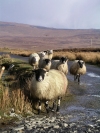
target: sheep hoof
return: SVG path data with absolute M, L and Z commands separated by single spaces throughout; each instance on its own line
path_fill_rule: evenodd
M 38 109 L 38 115 L 42 112 L 40 111 L 42 110 Z
M 49 112 L 49 108 L 48 101 L 46 101 L 45 104 L 46 110 L 48 114 Z
M 60 108 L 60 106 L 57 106 L 57 108 L 56 112 L 59 112 Z
M 41 101 L 39 101 L 38 113 L 39 115 L 41 112 Z
M 49 113 L 49 108 L 46 108 L 46 112 Z

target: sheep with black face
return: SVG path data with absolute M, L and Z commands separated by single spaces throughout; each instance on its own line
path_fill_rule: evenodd
M 42 65 L 44 60 L 47 59 L 51 60 L 53 56 L 53 50 L 46 50 L 48 51 L 39 52 L 38 54 L 40 58 L 39 64 L 39 68 L 41 68 L 41 64 Z
M 52 69 L 51 71 L 50 69 L 48 73 L 46 70 L 42 69 L 38 69 L 34 71 L 34 75 L 31 81 L 31 86 L 30 90 L 32 97 L 41 101 L 41 100 L 44 101 L 48 101 L 59 97 L 60 96 L 66 95 L 65 94 L 67 90 L 68 85 L 68 81 L 64 73 L 60 71 Z M 39 108 L 39 112 L 40 112 L 41 108 Z M 40 101 L 39 103 L 39 107 L 40 107 Z M 59 101 L 58 106 L 60 106 L 59 102 L 60 103 Z
M 52 60 L 51 69 L 56 69 L 63 72 L 65 75 L 68 73 L 68 63 L 67 65 L 68 59 L 65 57 L 61 57 L 60 60 Z
M 40 67 L 40 64 L 39 67 L 42 68 L 43 68 L 47 70 L 48 72 L 50 70 L 51 66 L 51 60 L 49 59 L 44 59 Z
M 78 79 L 78 82 L 80 82 L 80 76 L 86 73 L 86 66 L 84 61 L 82 60 L 75 60 L 72 64 L 69 71 L 70 71 L 70 74 L 74 75 L 74 80 Z

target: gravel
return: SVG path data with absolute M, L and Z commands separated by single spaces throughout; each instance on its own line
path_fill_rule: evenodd
M 13 123 L 17 125 L 15 126 L 10 126 L 0 129 L 0 133 L 66 133 L 64 132 L 71 133 L 99 133 L 100 131 L 100 117 L 99 119 L 98 115 L 88 116 L 87 118 L 87 114 L 83 113 L 82 112 L 77 114 L 75 113 L 71 113 L 67 115 L 63 115 L 59 113 L 50 112 L 48 115 L 34 115 L 30 117 L 24 118 L 20 121 Z M 78 119 L 74 119 L 77 118 L 77 115 L 79 116 Z

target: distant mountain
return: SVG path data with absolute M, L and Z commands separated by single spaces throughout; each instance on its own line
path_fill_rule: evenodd
M 63 29 L 48 28 L 48 27 L 37 26 L 31 25 L 14 23 L 6 22 L 0 22 L 0 47 L 16 48 L 31 49 L 39 51 L 39 50 L 54 49 L 66 48 L 89 47 L 100 47 L 100 29 Z

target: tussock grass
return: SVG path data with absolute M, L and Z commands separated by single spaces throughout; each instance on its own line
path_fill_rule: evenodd
M 13 90 L 10 94 L 9 92 L 9 88 L 3 88 L 2 91 L 2 95 L 0 97 L 0 114 L 1 118 L 0 123 L 6 121 L 4 120 L 8 121 L 8 120 L 12 121 L 14 118 L 15 117 L 10 117 L 10 113 L 12 110 L 13 109 L 14 109 L 14 113 L 18 115 L 26 116 L 31 114 L 33 109 L 32 110 L 32 105 L 30 101 L 25 96 L 21 89 L 19 89 Z M 16 115 L 15 118 L 16 120 Z
M 24 77 L 25 79 L 25 75 L 24 75 L 25 73 L 27 78 L 28 74 L 28 71 L 31 71 L 32 67 L 28 64 L 24 62 L 20 61 L 22 60 L 13 59 L 13 62 L 10 57 L 7 56 L 3 57 L 5 56 L 1 57 L 0 67 L 1 65 L 2 67 L 2 64 L 6 64 L 7 66 L 7 62 L 9 64 L 13 63 L 15 65 L 14 69 L 13 69 L 8 73 L 6 75 L 6 72 L 7 70 L 4 71 L 4 76 L 0 80 L 0 115 L 1 119 L 0 122 L 5 121 L 3 120 L 8 119 L 6 118 L 5 117 L 5 112 L 7 115 L 7 117 L 10 115 L 9 113 L 13 107 L 15 113 L 17 114 L 26 115 L 31 115 L 29 114 L 33 112 L 33 109 L 32 104 L 28 97 L 28 95 L 25 95 L 25 90 L 22 88 L 21 88 L 20 84 L 23 80 L 20 81 L 19 77 Z M 25 81 L 23 82 L 24 88 L 26 88 L 26 86 Z M 1 67 L 0 68 L 1 70 Z M 27 84 L 28 86 L 28 83 Z M 26 91 L 27 93 L 27 90 Z
M 67 57 L 69 60 L 74 60 L 78 59 L 83 60 L 87 63 L 88 63 L 100 66 L 100 52 L 72 52 L 58 51 L 59 52 L 54 52 L 54 57 L 52 58 L 56 59 L 59 58 L 63 56 Z

